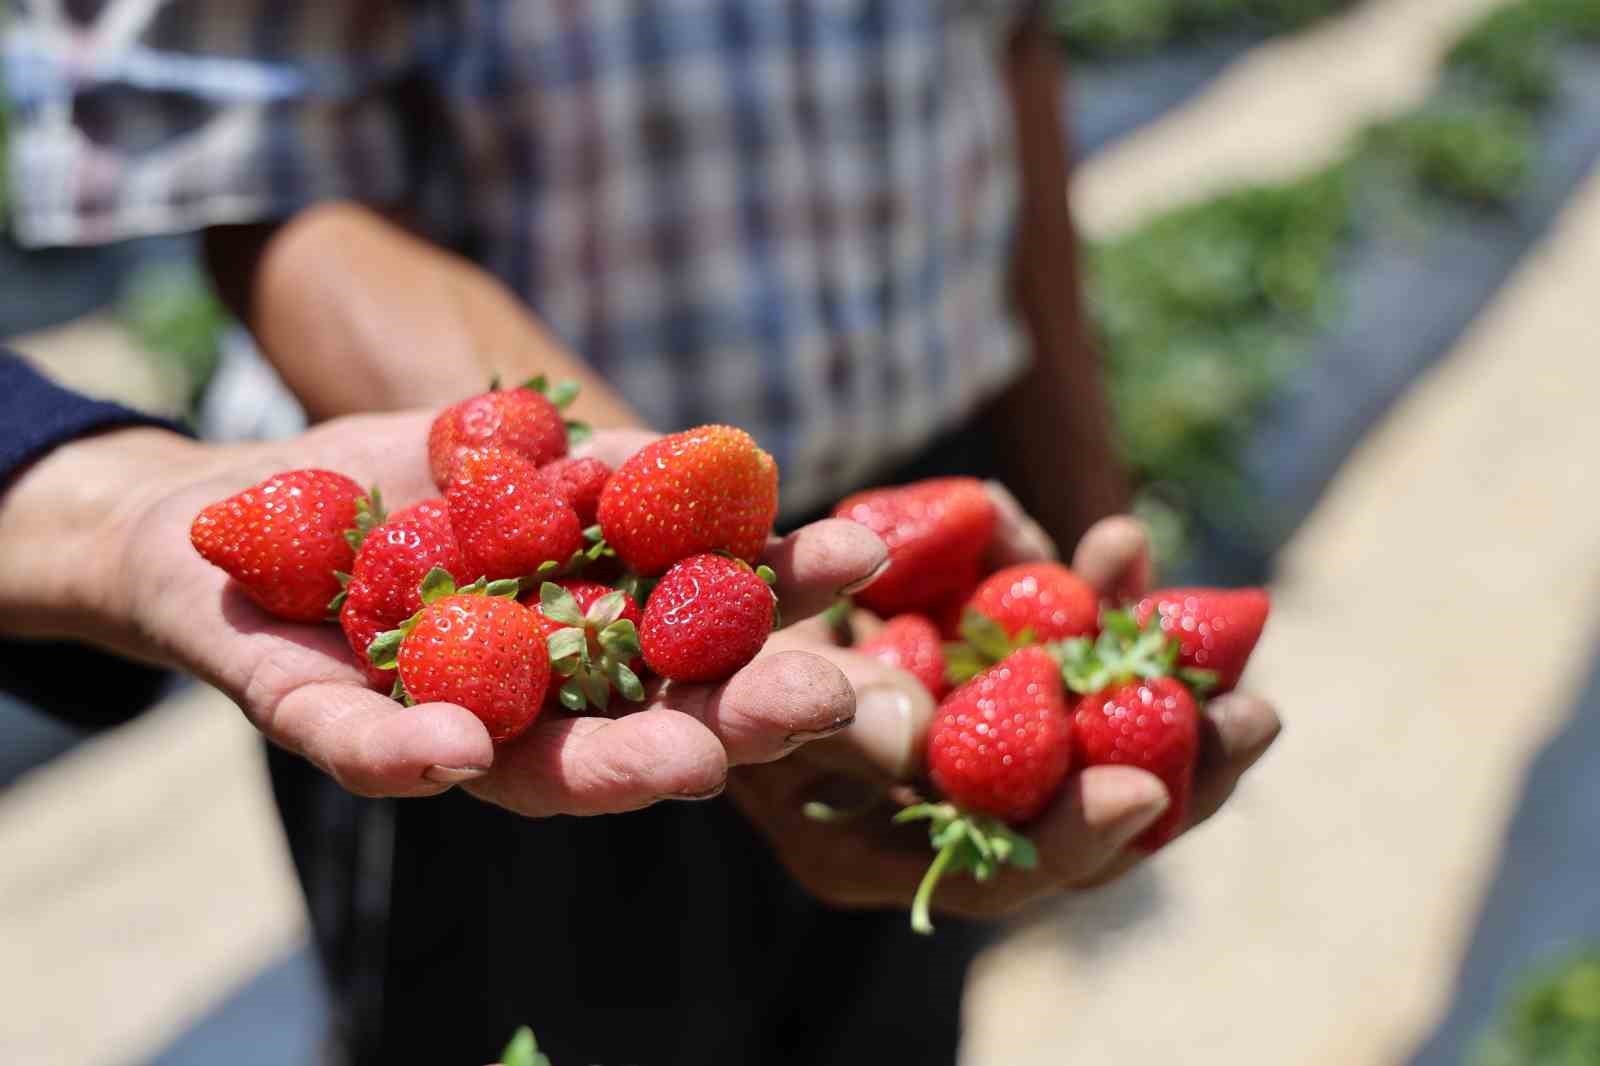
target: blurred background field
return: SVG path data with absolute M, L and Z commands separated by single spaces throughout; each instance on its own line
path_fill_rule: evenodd
M 1573 1066 L 1600 1062 L 1600 979 L 1582 945 L 1600 938 L 1600 679 L 1600 496 L 1591 467 L 1600 450 L 1600 170 L 1600 0 L 1063 0 L 1054 19 L 1073 69 L 1069 108 L 1081 163 L 1071 191 L 1084 234 L 1091 315 L 1107 361 L 1124 452 L 1170 576 L 1198 581 L 1270 580 L 1277 608 L 1252 681 L 1282 704 L 1288 732 L 1227 813 L 1125 881 L 1018 924 L 973 977 L 967 1061 L 977 1066 L 1108 1063 Z M 142 721 L 92 740 L 0 702 L 0 849 L 19 857 L 0 876 L 0 1060 L 22 1062 L 282 1063 L 307 1060 L 322 1015 L 315 968 L 253 737 L 214 693 L 188 687 Z M 271 427 L 206 405 L 219 366 L 249 374 L 184 241 L 149 241 L 100 250 L 24 253 L 0 237 L 0 332 L 75 386 L 238 432 Z

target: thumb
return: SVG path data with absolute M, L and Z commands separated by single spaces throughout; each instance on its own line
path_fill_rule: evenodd
M 807 649 L 831 662 L 844 674 L 856 695 L 856 718 L 847 729 L 806 745 L 803 751 L 808 761 L 830 769 L 888 783 L 909 780 L 921 772 L 927 730 L 935 709 L 934 699 L 913 675 L 847 649 L 813 646 Z

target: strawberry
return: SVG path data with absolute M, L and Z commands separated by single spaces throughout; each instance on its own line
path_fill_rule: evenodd
M 360 486 L 344 475 L 324 470 L 297 470 L 277 474 L 240 493 L 204 508 L 191 524 L 191 542 L 200 555 L 229 574 L 252 600 L 274 616 L 301 623 L 327 619 L 329 602 L 341 591 L 336 573 L 350 570 L 354 553 L 344 534 L 357 524 L 357 500 L 364 495 Z
M 469 449 L 460 453 L 446 494 L 451 523 L 461 550 L 464 574 L 494 580 L 527 576 L 540 572 L 541 564 L 549 562 L 562 566 L 584 548 L 583 532 L 574 509 L 551 492 L 535 467 L 516 453 L 496 448 Z
M 901 613 L 934 610 L 972 582 L 977 576 L 979 563 L 993 537 L 997 513 L 981 482 L 970 477 L 931 479 L 899 487 L 870 490 L 850 496 L 837 506 L 834 515 L 864 524 L 883 539 L 889 550 L 890 563 L 885 573 L 855 596 L 858 602 L 886 618 Z
M 1160 777 L 1170 797 L 1166 813 L 1134 841 L 1135 847 L 1153 852 L 1175 837 L 1185 824 L 1200 740 L 1199 708 L 1192 693 L 1180 677 L 1192 676 L 1178 669 L 1179 645 L 1154 618 L 1141 627 L 1127 611 L 1106 611 L 1103 617 L 1103 630 L 1092 644 L 1085 637 L 1063 643 L 1056 649 L 1069 688 L 1081 696 L 1073 713 L 1073 738 L 1083 765 L 1128 764 Z
M 364 535 L 343 593 L 335 599 L 342 628 L 370 680 L 385 687 L 393 680 L 370 666 L 367 648 L 379 633 L 397 627 L 422 608 L 419 585 L 435 566 L 453 574 L 463 572 L 459 548 L 447 515 L 438 510 L 418 506 L 406 510 L 413 518 L 395 517 Z
M 516 453 L 537 467 L 567 455 L 570 427 L 586 434 L 586 427 L 565 422 L 561 411 L 577 394 L 577 383 L 563 382 L 552 389 L 541 375 L 516 388 L 502 391 L 493 382 L 489 391 L 450 406 L 435 419 L 429 431 L 428 448 L 430 467 L 435 483 L 446 489 L 452 477 L 454 465 L 466 449 L 497 447 Z
M 877 634 L 858 645 L 855 650 L 912 674 L 925 686 L 935 701 L 941 700 L 948 694 L 949 688 L 945 675 L 945 655 L 939 632 L 930 620 L 920 615 L 906 614 L 890 619 Z
M 720 551 L 753 564 L 764 549 L 778 511 L 778 473 L 774 459 L 741 429 L 713 424 L 660 438 L 633 455 L 611 476 L 601 496 L 598 517 L 605 539 L 628 566 L 644 577 L 658 576 L 674 563 L 699 553 Z
M 448 523 L 449 518 L 446 500 L 441 496 L 429 498 L 409 506 L 391 514 L 388 520 L 392 522 L 398 522 L 421 517 L 442 519 Z
M 997 572 L 980 583 L 965 606 L 960 627 L 961 644 L 951 650 L 950 677 L 960 683 L 1008 655 L 1015 647 L 1094 635 L 1098 630 L 1099 603 L 1095 589 L 1065 566 L 1054 562 L 1036 562 L 1012 566 Z
M 1162 629 L 1179 641 L 1179 664 L 1215 675 L 1209 687 L 1209 694 L 1224 694 L 1234 689 L 1261 634 L 1271 606 L 1266 589 L 1177 588 L 1154 591 L 1141 600 L 1134 609 L 1135 619 L 1142 625 L 1159 613 Z
M 540 714 L 551 671 L 546 645 L 534 612 L 517 601 L 517 581 L 478 582 L 458 590 L 447 572 L 436 568 L 426 576 L 419 591 L 424 608 L 401 626 L 383 634 L 370 645 L 371 660 L 379 669 L 399 671 L 396 692 L 407 704 L 440 701 L 458 704 L 481 718 L 495 743 L 507 742 L 524 732 Z
M 897 822 L 930 820 L 930 839 L 938 853 L 915 895 L 911 926 L 920 933 L 932 932 L 929 907 L 937 882 L 946 874 L 970 869 L 979 880 L 988 880 L 1006 861 L 1029 869 L 1038 862 L 1033 845 L 1007 825 L 1024 823 L 1040 815 L 1057 793 L 1073 761 L 1071 721 L 1059 664 L 1044 648 L 1023 647 L 955 691 L 940 706 L 930 726 L 927 749 L 930 778 L 948 801 L 910 806 L 895 816 Z
M 774 575 L 765 566 L 753 571 L 744 561 L 708 553 L 689 557 L 673 565 L 656 585 L 646 604 L 639 635 L 645 663 L 658 674 L 673 680 L 703 682 L 724 680 L 753 659 L 761 649 L 776 621 L 775 598 L 770 587 Z
M 567 679 L 559 689 L 559 701 L 570 710 L 581 711 L 589 702 L 602 711 L 606 710 L 613 687 L 628 700 L 641 701 L 645 693 L 637 672 L 642 668 L 638 629 L 642 616 L 635 599 L 627 593 L 593 581 L 570 579 L 542 584 L 535 617 L 543 631 L 555 672 Z
M 599 458 L 561 458 L 540 468 L 540 472 L 554 492 L 574 508 L 582 525 L 588 527 L 596 521 L 601 493 L 612 473 L 611 467 Z

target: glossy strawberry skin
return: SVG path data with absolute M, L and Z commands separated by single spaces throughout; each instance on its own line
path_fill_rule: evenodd
M 412 517 L 396 518 L 369 532 L 357 552 L 340 615 L 342 629 L 373 687 L 387 689 L 393 682 L 391 673 L 373 668 L 367 658 L 367 647 L 378 633 L 395 628 L 422 608 L 419 585 L 430 570 L 439 566 L 455 577 L 463 572 L 459 549 L 447 515 L 440 509 L 417 507 L 401 512 Z
M 1153 591 L 1137 604 L 1133 613 L 1142 626 L 1156 611 L 1160 613 L 1162 630 L 1178 640 L 1180 664 L 1216 673 L 1217 683 L 1210 693 L 1216 696 L 1234 689 L 1263 630 L 1270 608 L 1269 594 L 1262 588 L 1176 588 Z
M 537 467 L 564 456 L 569 448 L 564 417 L 555 404 L 533 388 L 520 387 L 480 394 L 449 407 L 437 417 L 430 428 L 428 447 L 430 467 L 435 483 L 442 488 L 447 487 L 453 475 L 454 465 L 467 449 L 498 447 L 517 454 Z
M 890 619 L 878 633 L 856 646 L 856 651 L 912 674 L 923 684 L 935 701 L 943 700 L 950 690 L 945 676 L 946 662 L 940 633 L 930 620 L 920 615 L 906 614 Z
M 449 517 L 447 503 L 443 495 L 423 500 L 392 513 L 389 517 L 389 522 L 394 523 L 419 518 L 438 519 L 448 523 Z
M 575 578 L 559 580 L 556 584 L 571 593 L 580 611 L 586 613 L 595 602 L 617 590 L 598 582 Z M 546 617 L 534 595 L 529 604 L 546 639 L 566 626 Z M 632 622 L 636 629 L 642 624 L 642 611 L 632 596 L 623 592 L 623 611 L 618 617 Z M 597 659 L 603 654 L 595 633 L 591 629 L 588 633 L 588 645 L 591 656 Z M 628 665 L 638 672 L 640 660 L 634 659 Z
M 628 566 L 644 577 L 659 575 L 677 561 L 699 553 L 721 551 L 753 564 L 762 554 L 778 511 L 778 472 L 774 460 L 741 429 L 713 424 L 670 435 L 646 446 L 622 464 L 607 482 L 600 500 L 597 516 L 606 540 Z
M 1052 561 L 1016 565 L 1000 570 L 983 581 L 966 604 L 966 609 L 984 615 L 998 624 L 1011 638 L 1030 630 L 1034 640 L 1045 642 L 1093 635 L 1098 631 L 1099 601 L 1094 588 L 1068 568 Z
M 845 498 L 834 511 L 835 516 L 856 521 L 875 531 L 889 548 L 890 566 L 880 577 L 855 596 L 858 602 L 886 618 L 901 613 L 932 611 L 966 589 L 977 576 L 979 564 L 992 539 L 996 521 L 996 512 L 981 482 L 971 478 L 959 477 L 932 479 L 900 487 L 870 490 Z
M 541 564 L 549 560 L 563 564 L 584 546 L 582 528 L 572 507 L 551 492 L 536 468 L 515 453 L 496 448 L 470 449 L 459 454 L 446 497 L 465 572 L 457 578 L 466 583 L 483 576 L 492 581 L 534 575 Z
M 646 664 L 663 677 L 687 683 L 725 680 L 754 658 L 764 645 L 773 627 L 774 602 L 771 590 L 747 565 L 717 554 L 699 554 L 680 561 L 668 570 L 647 599 L 639 635 Z
M 610 466 L 598 458 L 563 458 L 542 466 L 540 471 L 554 492 L 574 508 L 582 525 L 586 528 L 596 522 L 601 494 L 613 471 Z
M 1173 677 L 1129 681 L 1081 698 L 1073 714 L 1073 741 L 1083 766 L 1128 765 L 1150 772 L 1162 780 L 1169 794 L 1169 806 L 1160 819 L 1135 839 L 1134 846 L 1146 851 L 1156 851 L 1179 833 L 1186 822 L 1200 738 L 1198 706 L 1187 688 Z
M 457 594 L 440 598 L 425 608 L 400 646 L 397 659 L 399 673 L 409 697 L 417 703 L 441 701 L 460 705 L 480 717 L 496 744 L 511 740 L 526 730 L 539 716 L 550 677 L 550 665 L 541 630 L 531 610 L 509 597 Z
M 1032 646 L 1017 651 L 956 690 L 941 704 L 930 727 L 927 750 L 931 780 L 946 797 L 964 809 L 990 815 L 1017 826 L 1040 815 L 1055 797 L 1073 761 L 1071 718 L 1059 665 L 1041 648 Z
M 298 470 L 280 473 L 241 493 L 205 507 L 191 525 L 191 542 L 200 555 L 229 574 L 255 603 L 278 618 L 299 622 L 317 622 L 328 618 L 329 604 L 341 589 L 335 571 L 349 571 L 354 553 L 343 535 L 356 523 L 356 501 L 365 491 L 347 476 L 324 470 Z

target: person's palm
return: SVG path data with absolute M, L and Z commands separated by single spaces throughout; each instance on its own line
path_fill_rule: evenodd
M 387 503 L 396 508 L 437 493 L 428 476 L 425 447 L 429 413 L 340 418 L 287 443 L 188 449 L 194 464 L 140 494 L 123 519 L 117 537 L 126 616 L 134 619 L 133 634 L 114 638 L 123 650 L 183 667 L 227 692 L 267 738 L 308 758 L 354 792 L 372 795 L 426 795 L 464 781 L 479 796 L 529 815 L 603 813 L 638 808 L 664 798 L 696 798 L 720 792 L 730 764 L 772 760 L 806 741 L 844 728 L 854 716 L 854 695 L 841 673 L 824 660 L 799 651 L 763 657 L 720 686 L 657 686 L 643 708 L 615 719 L 549 715 L 515 742 L 495 748 L 479 720 L 463 708 L 438 702 L 405 708 L 367 686 L 339 627 L 283 623 L 261 612 L 222 572 L 203 561 L 189 544 L 189 525 L 200 508 L 284 469 L 318 467 L 344 472 L 363 484 L 381 486 Z M 867 577 L 885 558 L 878 539 L 849 523 L 827 522 L 774 542 L 768 560 L 777 568 L 786 616 L 795 621 L 824 607 L 841 588 Z M 638 445 L 637 435 L 600 434 L 594 448 L 614 460 Z

